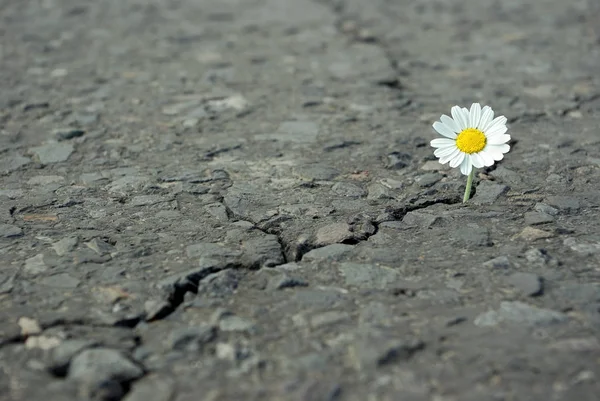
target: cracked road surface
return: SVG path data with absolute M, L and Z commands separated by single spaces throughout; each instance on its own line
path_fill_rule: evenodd
M 595 400 L 600 392 L 600 221 L 597 216 L 600 199 L 600 8 L 597 1 L 397 0 L 176 0 L 31 1 L 0 0 L 0 392 L 2 400 L 123 400 L 127 401 L 244 400 L 368 401 Z M 509 117 L 512 150 L 501 162 L 477 173 L 472 201 L 461 204 L 465 178 L 437 162 L 428 142 L 436 136 L 430 125 L 455 104 L 466 106 L 478 101 Z

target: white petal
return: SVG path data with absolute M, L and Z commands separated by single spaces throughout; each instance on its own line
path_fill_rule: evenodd
M 459 153 L 454 159 L 450 160 L 449 166 L 452 168 L 455 168 L 459 166 L 463 161 L 465 157 L 465 153 L 459 151 Z
M 496 126 L 491 129 L 486 130 L 486 134 L 488 137 L 496 135 L 501 135 L 507 132 L 508 128 L 506 125 L 499 125 L 501 126 Z
M 465 175 L 469 175 L 472 169 L 472 165 L 470 156 L 469 155 L 465 155 L 465 157 L 460 166 L 461 172 L 461 173 Z
M 452 139 L 456 138 L 457 135 L 453 131 L 451 128 L 444 124 L 436 121 L 433 125 L 433 127 L 439 134 L 448 138 Z
M 499 145 L 507 143 L 511 139 L 510 135 L 493 135 L 495 136 L 488 137 L 487 142 L 488 144 L 493 145 Z
M 442 115 L 440 119 L 441 122 L 450 128 L 453 132 L 457 133 L 461 132 L 461 130 L 458 126 L 458 125 L 453 119 L 446 115 Z
M 459 149 L 454 149 L 453 151 L 440 157 L 439 159 L 439 163 L 444 164 L 448 163 L 448 162 L 457 157 L 459 153 L 461 153 Z
M 505 125 L 508 119 L 504 116 L 500 116 L 498 117 L 497 117 L 486 127 L 484 131 L 486 132 L 491 131 L 498 127 Z
M 451 114 L 459 129 L 461 131 L 467 128 L 468 122 L 467 116 L 464 113 L 462 109 L 458 106 L 454 106 L 451 110 Z
M 474 153 L 470 155 L 474 167 L 476 168 L 480 168 L 484 167 L 484 163 L 485 165 L 483 158 L 481 158 L 479 154 L 475 153 Z
M 507 144 L 503 144 L 499 145 L 489 145 L 490 150 L 495 151 L 499 151 L 502 153 L 506 153 L 510 151 L 510 146 Z
M 452 153 L 456 150 L 459 150 L 454 146 L 451 147 L 439 148 L 434 151 L 434 155 L 439 158 L 446 156 Z
M 494 159 L 491 154 L 485 151 L 481 151 L 480 153 L 479 151 L 479 156 L 483 159 L 484 163 L 484 166 L 488 167 L 493 165 L 494 163 Z
M 478 128 L 483 131 L 485 131 L 485 129 L 486 125 L 490 123 L 493 119 L 494 113 L 492 109 L 488 106 L 484 106 L 482 110 L 482 115 L 479 124 Z
M 469 115 L 469 126 L 473 128 L 476 128 L 479 124 L 481 117 L 481 107 L 479 103 L 473 103 L 470 110 Z
M 455 140 L 444 138 L 437 138 L 430 141 L 430 145 L 433 147 L 438 148 L 444 147 L 455 146 L 456 144 Z

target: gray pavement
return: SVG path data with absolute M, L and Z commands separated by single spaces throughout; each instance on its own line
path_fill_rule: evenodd
M 132 401 L 241 400 L 372 401 L 597 400 L 600 393 L 600 72 L 600 7 L 598 1 L 527 0 L 333 0 L 98 0 L 0 0 L 0 400 L 121 400 Z M 500 163 L 477 172 L 473 199 L 462 205 L 465 177 L 437 163 L 428 141 L 438 136 L 430 125 L 456 104 L 468 107 L 473 101 L 487 104 L 508 117 L 512 149 Z

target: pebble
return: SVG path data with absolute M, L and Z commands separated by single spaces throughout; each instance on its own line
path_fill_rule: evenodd
M 255 334 L 257 331 L 257 327 L 255 323 L 247 319 L 242 318 L 238 316 L 232 315 L 225 315 L 219 319 L 218 326 L 220 331 L 227 332 L 242 332 L 250 334 Z
M 566 238 L 562 243 L 573 251 L 580 254 L 589 256 L 597 254 L 600 254 L 600 242 L 590 243 L 582 242 L 578 241 L 574 238 Z
M 175 387 L 174 380 L 161 374 L 151 374 L 133 383 L 131 389 L 123 399 L 123 401 L 170 401 L 175 399 Z
M 563 322 L 568 319 L 567 315 L 563 313 L 540 308 L 516 301 L 513 302 L 505 301 L 500 304 L 500 309 L 485 312 L 476 317 L 474 324 L 481 327 L 494 326 L 503 322 L 527 324 L 528 325 L 545 325 Z
M 6 224 L 0 224 L 0 238 L 12 238 L 19 237 L 23 235 L 23 230 L 19 227 L 14 225 Z
M 168 302 L 164 300 L 148 300 L 144 302 L 144 310 L 146 315 L 145 317 L 146 321 L 151 321 L 163 318 L 165 316 L 173 310 L 172 305 Z
M 547 198 L 545 203 L 559 210 L 568 212 L 572 212 L 580 209 L 581 206 L 578 198 L 571 196 L 551 196 Z
M 216 327 L 212 325 L 198 325 L 198 326 L 179 328 L 171 332 L 167 340 L 169 347 L 174 350 L 195 352 L 200 351 L 209 343 L 216 339 L 217 334 Z
M 343 259 L 346 255 L 354 249 L 354 245 L 338 244 L 336 243 L 312 250 L 302 256 L 302 261 L 309 262 L 314 262 L 322 260 L 328 260 L 339 261 Z
M 26 317 L 20 317 L 17 322 L 17 323 L 21 329 L 21 336 L 27 336 L 39 334 L 43 331 L 42 330 L 39 324 L 36 320 Z
M 387 155 L 387 161 L 385 166 L 387 169 L 396 170 L 402 169 L 408 166 L 409 162 L 410 162 L 411 158 L 410 154 L 406 153 L 398 152 L 394 152 Z
M 69 143 L 49 143 L 51 144 L 44 145 L 37 147 L 31 148 L 30 151 L 37 156 L 41 164 L 49 164 L 61 162 L 66 161 L 74 151 L 74 146 Z
M 73 277 L 66 273 L 60 273 L 52 275 L 42 278 L 41 283 L 42 285 L 58 288 L 75 288 L 82 282 L 78 279 Z
M 482 227 L 478 225 L 474 224 L 468 224 L 457 229 L 455 233 L 455 238 L 461 243 L 468 247 L 483 247 L 492 246 L 490 238 L 489 231 L 486 227 Z
M 44 261 L 44 254 L 40 253 L 33 257 L 29 258 L 25 261 L 25 265 L 24 270 L 26 273 L 34 275 L 45 272 L 50 268 L 46 265 Z
M 428 174 L 421 175 L 415 178 L 415 182 L 421 187 L 424 188 L 431 187 L 442 179 L 442 175 L 437 173 L 426 173 Z
M 63 341 L 58 345 L 52 349 L 48 356 L 46 363 L 47 368 L 58 376 L 62 376 L 66 375 L 68 367 L 73 357 L 85 349 L 90 348 L 98 344 L 91 340 L 69 339 Z
M 86 246 L 97 254 L 102 256 L 103 255 L 108 255 L 114 252 L 114 246 L 98 238 L 95 238 L 90 241 L 85 243 Z
M 432 227 L 443 219 L 439 216 L 433 215 L 432 214 L 420 211 L 413 211 L 406 213 L 402 220 L 402 222 L 408 226 L 421 228 L 423 229 Z
M 365 336 L 354 341 L 350 348 L 350 357 L 357 369 L 368 371 L 391 364 L 408 360 L 416 353 L 424 349 L 425 345 L 422 341 L 415 339 L 410 339 L 406 340 L 389 338 L 377 338 L 377 336 Z
M 74 250 L 77 245 L 79 241 L 78 237 L 66 237 L 58 241 L 53 244 L 52 247 L 58 256 L 63 256 L 70 252 Z
M 205 206 L 204 205 L 204 210 L 213 217 L 220 221 L 225 222 L 229 220 L 227 209 L 222 203 L 213 203 Z
M 524 216 L 524 221 L 526 225 L 530 226 L 543 224 L 552 222 L 555 220 L 553 216 L 542 212 L 526 212 Z
M 142 188 L 150 182 L 150 178 L 143 176 L 137 176 L 126 176 L 113 181 L 106 188 L 109 192 L 122 195 L 126 195 L 132 192 L 141 190 Z
M 324 181 L 328 181 L 332 180 L 341 174 L 341 172 L 333 167 L 321 164 L 310 164 L 306 165 L 300 166 L 294 168 L 294 173 L 298 176 L 304 179 L 311 180 Z
M 367 191 L 355 184 L 342 182 L 335 183 L 332 188 L 332 191 L 336 194 L 341 196 L 357 198 L 363 197 L 367 195 Z
M 10 155 L 12 156 L 7 156 L 0 159 L 0 173 L 4 173 L 8 174 L 30 163 L 31 163 L 31 159 L 18 155 Z
M 282 252 L 281 245 L 277 236 L 273 235 L 265 235 L 257 238 L 253 238 L 243 241 L 242 245 L 243 251 L 243 256 L 242 261 L 246 268 L 273 267 L 285 263 L 285 258 Z
M 80 137 L 84 135 L 85 131 L 80 129 L 72 128 L 60 128 L 52 130 L 52 135 L 56 140 L 61 141 L 68 140 Z
M 442 164 L 438 162 L 440 161 L 435 160 L 431 160 L 426 162 L 421 167 L 422 170 L 427 171 L 445 171 L 450 170 L 450 168 L 448 164 Z
M 26 182 L 30 185 L 46 185 L 56 183 L 61 183 L 65 181 L 65 178 L 61 176 L 53 175 L 49 175 L 51 176 L 36 176 L 31 178 Z
M 260 140 L 277 140 L 285 142 L 289 142 L 303 144 L 313 143 L 319 135 L 319 127 L 315 122 L 309 121 L 287 121 L 282 123 L 274 134 L 260 134 L 255 136 L 255 139 Z
M 121 383 L 128 382 L 143 376 L 144 372 L 142 368 L 133 362 L 119 351 L 107 348 L 95 348 L 84 350 L 74 357 L 70 364 L 67 378 L 97 383 L 114 380 Z
M 545 239 L 549 238 L 554 237 L 554 233 L 527 226 L 520 233 L 514 236 L 513 239 L 520 239 L 531 242 L 541 239 Z
M 513 274 L 506 278 L 506 282 L 519 290 L 523 293 L 528 296 L 537 296 L 542 294 L 543 290 L 543 282 L 542 278 L 535 274 L 529 273 L 518 272 Z
M 319 246 L 328 245 L 336 243 L 340 243 L 344 241 L 348 240 L 354 237 L 354 235 L 350 230 L 350 225 L 346 223 L 335 223 L 319 228 L 316 233 L 314 242 L 315 246 Z
M 390 190 L 385 186 L 379 183 L 373 183 L 368 186 L 367 190 L 368 192 L 367 199 L 372 200 L 393 199 L 394 197 L 390 192 Z
M 473 202 L 480 205 L 487 204 L 492 204 L 496 202 L 498 198 L 505 194 L 509 189 L 509 187 L 505 185 L 497 184 L 487 180 L 484 180 L 479 182 L 476 189 L 476 193 L 473 198 Z
M 558 209 L 544 203 L 536 203 L 534 207 L 534 210 L 540 213 L 547 214 L 545 215 L 555 216 L 559 213 Z
M 386 289 L 399 281 L 400 277 L 399 272 L 391 268 L 366 264 L 350 263 L 341 263 L 338 267 L 338 269 L 344 278 L 346 286 L 354 286 L 362 288 L 367 288 Z
M 483 263 L 483 267 L 487 269 L 493 268 L 494 269 L 507 269 L 511 267 L 511 263 L 508 257 L 506 256 L 499 256 Z

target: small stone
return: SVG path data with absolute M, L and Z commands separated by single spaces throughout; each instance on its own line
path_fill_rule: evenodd
M 492 246 L 491 242 L 488 229 L 475 224 L 468 224 L 457 229 L 455 236 L 458 241 L 462 243 L 468 247 L 479 247 Z
M 553 233 L 534 228 L 529 226 L 524 228 L 522 232 L 512 238 L 515 239 L 520 239 L 532 242 L 540 239 L 544 239 L 553 237 L 554 235 Z
M 524 216 L 525 224 L 529 226 L 538 225 L 552 222 L 554 221 L 554 217 L 548 214 L 540 212 L 526 212 Z
M 145 317 L 146 321 L 151 321 L 161 319 L 170 313 L 173 309 L 172 305 L 168 302 L 164 300 L 147 300 L 144 304 Z
M 552 216 L 555 216 L 560 212 L 555 208 L 544 203 L 536 203 L 535 207 L 534 205 L 534 210 L 541 213 Z
M 23 235 L 23 230 L 19 227 L 14 225 L 6 224 L 0 224 L 0 238 L 12 238 L 19 237 Z
M 343 259 L 345 255 L 346 255 L 354 249 L 354 245 L 338 244 L 336 243 L 319 248 L 311 250 L 311 251 L 303 255 L 302 260 L 307 262 L 324 260 L 330 260 L 339 261 Z
M 73 277 L 66 273 L 60 273 L 52 275 L 42 278 L 41 283 L 42 285 L 58 288 L 75 288 L 79 285 L 81 281 Z
M 390 190 L 385 186 L 379 183 L 373 183 L 368 186 L 367 190 L 368 192 L 367 199 L 372 200 L 393 199 L 394 197 L 390 192 Z
M 171 349 L 182 351 L 190 351 L 194 352 L 201 351 L 205 345 L 213 341 L 216 337 L 217 332 L 215 327 L 211 325 L 198 325 L 200 326 L 188 327 L 173 331 L 168 338 L 168 344 Z
M 357 185 L 351 183 L 340 182 L 333 184 L 332 191 L 338 195 L 348 197 L 358 198 L 363 197 L 367 195 L 367 193 L 364 189 Z
M 243 251 L 243 258 L 244 265 L 248 268 L 273 267 L 281 264 L 285 262 L 285 258 L 282 252 L 282 249 L 277 236 L 273 235 L 266 235 L 258 238 L 254 238 L 243 241 L 242 245 Z
M 411 155 L 407 153 L 397 152 L 393 152 L 387 155 L 387 159 L 385 167 L 388 169 L 397 170 L 407 167 L 411 159 Z
M 234 315 L 227 315 L 220 318 L 219 323 L 219 329 L 224 332 L 245 332 L 250 334 L 254 334 L 257 330 L 257 326 L 251 321 Z
M 506 280 L 507 283 L 513 286 L 522 292 L 526 295 L 531 296 L 537 296 L 542 294 L 543 290 L 543 283 L 542 279 L 538 276 L 531 273 L 526 273 L 518 272 L 509 276 Z
M 308 282 L 302 279 L 297 278 L 290 276 L 286 274 L 279 274 L 270 278 L 267 285 L 267 289 L 274 290 L 279 290 L 287 288 L 304 287 L 308 286 Z
M 589 256 L 594 255 L 600 253 L 600 243 L 597 242 L 595 243 L 578 242 L 575 238 L 568 238 L 563 241 L 564 245 L 568 247 L 573 251 L 580 254 Z
M 65 237 L 52 245 L 52 247 L 58 256 L 63 256 L 70 252 L 74 250 L 80 240 L 76 237 Z
M 7 274 L 0 274 L 0 295 L 2 294 L 6 294 L 11 293 L 14 288 L 16 274 L 9 275 Z
M 31 159 L 18 155 L 10 155 L 12 156 L 7 156 L 0 159 L 0 173 L 4 173 L 8 174 L 30 163 L 31 163 Z
M 330 181 L 332 180 L 341 174 L 339 170 L 329 166 L 321 164 L 309 164 L 307 165 L 299 166 L 294 169 L 295 174 L 300 177 L 309 180 L 326 181 Z
M 41 334 L 42 330 L 39 324 L 36 320 L 26 317 L 20 317 L 17 322 L 21 329 L 21 335 L 26 336 Z
M 578 198 L 570 196 L 551 196 L 546 199 L 547 204 L 556 208 L 562 211 L 572 212 L 580 209 L 580 202 Z
M 436 160 L 432 160 L 424 163 L 421 167 L 422 170 L 427 171 L 446 171 L 450 169 L 449 165 L 448 164 L 444 164 L 438 163 L 440 162 Z
M 112 349 L 104 348 L 85 349 L 72 359 L 69 369 L 68 376 L 71 379 L 97 383 L 114 380 L 121 383 L 130 381 L 141 377 L 144 373 L 143 369 L 134 363 L 120 352 Z
M 90 241 L 85 243 L 86 246 L 97 254 L 102 256 L 103 255 L 108 255 L 112 253 L 114 251 L 114 247 L 106 242 L 101 240 L 97 238 L 95 238 Z
M 409 360 L 414 354 L 424 349 L 425 345 L 422 341 L 414 339 L 404 340 L 388 338 L 378 338 L 375 336 L 367 336 L 357 339 L 350 347 L 350 356 L 358 370 L 370 370 L 397 362 Z
M 491 176 L 499 179 L 503 182 L 509 184 L 521 184 L 522 180 L 518 173 L 506 168 L 500 164 L 495 170 L 490 173 Z
M 80 129 L 70 128 L 58 128 L 60 129 L 55 129 L 52 131 L 52 135 L 56 140 L 61 141 L 68 140 L 79 137 L 83 136 L 85 133 L 85 131 Z
M 487 268 L 488 269 L 492 268 L 495 269 L 507 269 L 511 267 L 511 264 L 509 259 L 505 256 L 500 256 L 483 263 L 483 267 Z
M 481 314 L 474 320 L 474 324 L 481 327 L 494 326 L 503 322 L 527 324 L 530 325 L 546 325 L 566 321 L 568 318 L 566 314 L 546 309 L 539 308 L 520 302 L 511 302 L 505 301 L 500 304 L 499 310 L 493 310 Z
M 440 216 L 436 216 L 429 213 L 424 212 L 420 211 L 410 211 L 403 217 L 402 222 L 407 225 L 412 227 L 425 228 L 429 228 L 433 226 L 442 220 Z
M 421 175 L 415 178 L 415 181 L 420 187 L 425 188 L 433 186 L 436 183 L 441 180 L 442 176 L 441 174 L 435 173 L 426 173 L 428 174 Z
M 341 311 L 328 311 L 319 313 L 310 317 L 310 324 L 312 328 L 316 328 L 330 325 L 339 323 L 350 320 L 351 316 L 350 313 Z
M 367 264 L 349 263 L 341 263 L 338 267 L 338 269 L 345 279 L 345 284 L 349 286 L 354 286 L 362 288 L 369 288 L 384 289 L 388 288 L 399 281 L 400 277 L 398 271 L 387 267 L 377 266 Z
M 193 244 L 186 247 L 186 253 L 189 258 L 196 258 L 201 257 L 207 259 L 214 259 L 221 260 L 224 262 L 231 263 L 237 261 L 243 253 L 238 250 L 234 250 L 223 245 L 212 243 L 196 243 L 198 244 Z
M 132 192 L 141 190 L 146 185 L 150 182 L 150 178 L 143 176 L 126 176 L 113 181 L 107 186 L 107 190 L 112 193 L 123 195 L 127 195 Z
M 90 348 L 96 345 L 94 341 L 87 340 L 70 339 L 61 342 L 58 346 L 54 347 L 49 354 L 46 365 L 51 372 L 59 376 L 64 376 L 67 372 L 68 367 L 73 357 L 85 349 Z
M 65 178 L 61 176 L 51 175 L 49 176 L 36 176 L 29 179 L 27 183 L 30 185 L 46 185 L 56 183 L 61 183 L 65 181 Z
M 346 223 L 335 223 L 322 227 L 318 230 L 315 236 L 315 245 L 318 246 L 328 245 L 336 243 L 340 243 L 344 241 L 348 240 L 354 237 L 354 234 L 350 230 L 350 225 Z
M 29 150 L 36 155 L 39 160 L 41 164 L 48 164 L 62 162 L 67 160 L 74 150 L 74 146 L 69 143 L 53 143 L 33 148 Z
M 222 203 L 213 203 L 205 206 L 204 209 L 207 212 L 212 216 L 218 220 L 224 222 L 229 220 L 227 209 Z
M 476 193 L 472 200 L 476 204 L 492 204 L 496 202 L 498 198 L 508 192 L 509 188 L 508 186 L 494 183 L 490 181 L 484 180 L 479 182 L 476 189 Z
M 255 138 L 259 140 L 264 139 L 270 140 L 274 139 L 286 142 L 301 143 L 299 144 L 315 142 L 319 134 L 319 127 L 315 122 L 309 121 L 286 121 L 279 126 L 277 132 L 273 134 L 268 134 L 256 135 Z
M 525 257 L 527 261 L 533 264 L 541 265 L 552 264 L 557 264 L 557 261 L 544 249 L 533 248 L 526 251 L 525 253 Z
M 24 270 L 26 273 L 34 275 L 47 271 L 50 268 L 44 263 L 44 254 L 37 254 L 37 255 L 26 260 Z
M 175 384 L 173 380 L 163 375 L 151 374 L 133 383 L 132 387 L 123 400 L 124 401 L 170 401 L 175 399 Z

